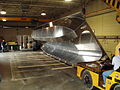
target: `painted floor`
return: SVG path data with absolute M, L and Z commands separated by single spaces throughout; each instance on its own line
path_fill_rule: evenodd
M 48 56 L 42 52 L 24 51 L 19 51 L 15 52 L 10 52 L 0 53 L 0 73 L 2 77 L 2 81 L 0 84 L 0 90 L 90 90 L 84 86 L 82 82 L 76 75 L 76 68 L 74 68 L 64 63 L 49 56 Z

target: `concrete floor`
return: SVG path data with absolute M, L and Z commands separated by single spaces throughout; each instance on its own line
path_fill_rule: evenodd
M 87 87 L 86 89 L 82 82 L 76 75 L 76 69 L 70 66 L 69 66 L 62 62 L 44 54 L 43 52 L 36 52 L 30 51 L 24 52 L 18 51 L 20 52 L 10 52 L 0 53 L 0 73 L 2 76 L 2 81 L 0 84 L 0 90 L 89 90 Z

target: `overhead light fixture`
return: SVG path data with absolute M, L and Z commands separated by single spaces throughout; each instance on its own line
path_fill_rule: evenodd
M 64 0 L 67 2 L 73 1 L 71 0 Z
M 6 19 L 2 19 L 2 21 L 6 22 L 7 20 Z
M 5 13 L 6 15 L 6 11 L 5 10 L 2 10 L 1 12 L 0 10 L 0 14 L 4 15 Z
M 25 28 L 29 28 L 27 25 Z
M 53 27 L 53 22 L 49 22 L 49 26 L 52 27 Z
M 47 15 L 46 14 L 45 11 L 41 12 L 42 17 L 43 16 Z

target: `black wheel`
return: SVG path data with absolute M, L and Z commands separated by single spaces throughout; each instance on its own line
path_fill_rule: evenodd
M 116 85 L 115 86 L 113 90 L 120 90 L 120 84 Z
M 82 75 L 82 80 L 84 83 L 84 84 L 87 88 L 91 88 L 91 90 L 93 86 L 92 85 L 92 78 L 89 72 L 88 71 L 84 71 Z

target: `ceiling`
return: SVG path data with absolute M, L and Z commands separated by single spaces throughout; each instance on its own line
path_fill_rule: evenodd
M 11 18 L 18 17 L 22 18 L 24 17 L 31 18 L 31 20 L 38 19 L 45 19 L 54 20 L 61 17 L 72 14 L 73 13 L 77 12 L 81 10 L 81 6 L 82 7 L 90 1 L 91 0 L 73 0 L 70 2 L 66 2 L 63 0 L 0 0 L 0 10 L 4 10 L 8 13 L 5 15 L 0 15 L 0 17 L 13 17 Z M 12 26 L 18 26 L 18 25 L 20 26 L 21 24 L 18 24 L 24 21 L 17 21 L 17 25 L 16 25 L 15 21 L 10 20 L 10 21 L 5 22 L 1 21 L 0 22 L 1 25 Z M 25 23 L 28 22 L 28 26 L 36 26 L 34 23 L 34 25 L 30 23 L 32 21 L 27 21 L 25 22 L 24 20 Z M 41 12 L 45 11 L 47 15 L 45 16 L 41 16 Z M 36 23 L 42 24 L 46 22 L 47 21 L 42 22 L 44 21 L 39 21 Z M 11 21 L 12 21 L 13 24 L 10 24 Z M 22 26 L 24 26 L 23 24 Z

